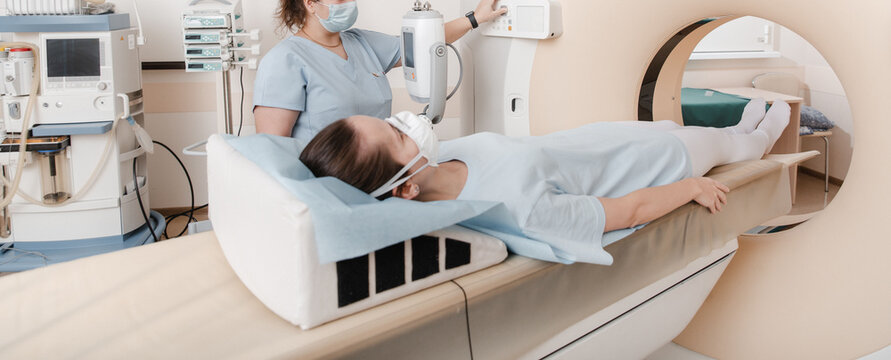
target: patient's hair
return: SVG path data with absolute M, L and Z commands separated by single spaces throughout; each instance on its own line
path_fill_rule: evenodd
M 313 138 L 300 155 L 299 160 L 308 167 L 316 177 L 333 176 L 367 193 L 371 193 L 385 183 L 404 166 L 396 162 L 387 148 L 364 146 L 358 133 L 345 119 L 341 119 L 326 127 Z M 392 196 L 389 192 L 378 198 L 383 199 Z
M 278 16 L 281 27 L 286 31 L 295 31 L 301 28 L 304 24 L 308 13 L 303 0 L 279 0 L 279 7 L 276 14 Z

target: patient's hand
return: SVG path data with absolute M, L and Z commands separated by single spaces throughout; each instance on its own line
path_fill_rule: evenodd
M 726 193 L 731 190 L 725 185 L 712 179 L 703 177 L 688 179 L 694 188 L 695 194 L 696 194 L 693 200 L 699 204 L 708 208 L 712 214 L 721 211 L 722 207 L 727 201 Z

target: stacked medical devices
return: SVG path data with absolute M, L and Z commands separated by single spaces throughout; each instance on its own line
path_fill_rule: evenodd
M 232 101 L 230 71 L 237 68 L 244 69 L 257 69 L 259 60 L 261 34 L 259 28 L 248 31 L 244 28 L 241 0 L 192 0 L 184 11 L 182 19 L 185 66 L 187 72 L 220 72 L 222 77 L 223 120 L 227 134 L 237 134 L 232 117 Z M 191 150 L 206 144 L 205 140 L 185 148 L 184 153 L 192 155 L 202 154 Z
M 184 52 L 187 72 L 216 72 L 227 71 L 236 67 L 247 67 L 252 70 L 257 68 L 260 51 L 260 31 L 256 29 L 247 32 L 244 27 L 242 6 L 240 1 L 218 0 L 209 1 L 195 0 L 185 10 L 182 17 Z
M 1 54 L 3 81 L 0 94 L 2 128 L 8 134 L 0 146 L 0 162 L 3 178 L 2 224 L 0 232 L 0 271 L 16 271 L 151 242 L 146 225 L 149 210 L 146 150 L 150 151 L 151 140 L 136 135 L 144 121 L 141 70 L 138 46 L 139 31 L 130 27 L 128 14 L 107 15 L 25 16 L 4 16 L 0 22 L 0 32 L 11 33 L 14 42 L 0 45 L 7 48 Z M 152 214 L 154 226 L 164 226 L 158 215 Z

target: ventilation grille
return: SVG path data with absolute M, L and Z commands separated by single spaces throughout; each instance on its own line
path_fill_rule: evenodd
M 338 307 L 343 307 L 368 298 L 372 292 L 381 293 L 429 277 L 442 271 L 457 268 L 471 263 L 471 243 L 447 238 L 440 238 L 425 235 L 379 250 L 372 254 L 338 262 L 336 266 L 337 272 Z

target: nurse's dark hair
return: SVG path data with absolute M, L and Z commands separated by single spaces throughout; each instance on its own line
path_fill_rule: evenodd
M 281 27 L 287 31 L 295 31 L 301 27 L 302 27 L 306 19 L 308 12 L 304 4 L 304 0 L 279 0 L 280 5 L 276 14 L 279 19 Z
M 299 157 L 300 161 L 310 169 L 316 177 L 333 176 L 367 193 L 371 193 L 385 183 L 404 166 L 396 162 L 387 148 L 381 146 L 374 148 L 363 146 L 359 134 L 346 119 L 341 119 L 326 127 L 315 136 L 305 148 Z M 388 192 L 378 198 L 383 199 L 390 197 L 393 192 Z

